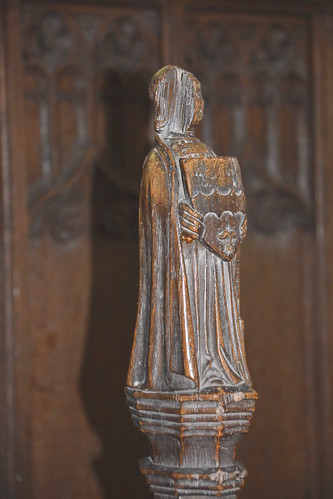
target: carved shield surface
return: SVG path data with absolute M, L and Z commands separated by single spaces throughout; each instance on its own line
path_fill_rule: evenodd
M 206 244 L 216 253 L 224 259 L 228 261 L 233 258 L 241 241 L 245 235 L 246 229 L 246 217 L 245 212 L 246 202 L 242 184 L 239 164 L 236 158 L 228 157 L 215 157 L 211 158 L 198 158 L 180 159 L 184 183 L 194 209 L 203 217 L 204 229 L 202 237 Z
M 209 212 L 216 213 L 219 217 L 224 211 L 228 210 L 235 213 L 241 211 L 245 212 L 246 204 L 241 177 L 240 168 L 237 159 L 232 157 L 214 157 L 210 158 L 184 158 L 180 160 L 181 167 L 185 185 L 194 208 L 203 216 Z

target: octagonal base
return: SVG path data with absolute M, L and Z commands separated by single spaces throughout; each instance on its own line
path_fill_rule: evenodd
M 147 480 L 155 498 L 190 497 L 205 497 L 210 496 L 235 498 L 237 493 L 243 485 L 246 474 L 244 467 L 235 461 L 235 448 L 241 434 L 247 432 L 252 417 L 257 396 L 256 392 L 248 388 L 243 391 L 224 387 L 220 387 L 204 392 L 155 392 L 126 388 L 126 394 L 133 421 L 148 438 L 152 455 L 140 462 L 140 467 Z

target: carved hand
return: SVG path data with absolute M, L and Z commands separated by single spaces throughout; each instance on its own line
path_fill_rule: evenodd
M 182 231 L 182 239 L 189 242 L 193 240 L 197 240 L 200 238 L 203 231 L 203 221 L 202 216 L 187 204 L 179 204 L 179 212 Z

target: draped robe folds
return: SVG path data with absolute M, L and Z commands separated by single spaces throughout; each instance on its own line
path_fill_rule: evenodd
M 182 240 L 178 208 L 180 202 L 184 202 L 182 180 L 179 168 L 179 159 L 176 153 L 157 137 L 156 144 L 147 157 L 144 164 L 140 195 L 139 227 L 140 237 L 140 278 L 139 299 L 135 334 L 127 381 L 128 386 L 155 391 L 165 391 L 206 389 L 218 386 L 252 386 L 245 358 L 242 322 L 239 316 L 237 295 L 233 280 L 235 261 L 226 262 L 207 248 L 199 241 L 186 242 Z

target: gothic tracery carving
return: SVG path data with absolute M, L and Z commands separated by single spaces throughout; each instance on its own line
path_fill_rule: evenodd
M 309 78 L 307 74 L 306 26 L 300 22 L 293 27 L 282 21 L 229 19 L 188 14 L 184 50 L 185 64 L 202 79 L 206 102 L 206 120 L 203 131 L 205 140 L 221 145 L 227 154 L 238 156 L 243 164 L 245 182 L 248 194 L 249 221 L 260 232 L 267 232 L 267 221 L 271 215 L 272 233 L 298 226 L 309 227 L 312 198 L 310 173 L 311 151 L 309 109 Z M 143 96 L 149 74 L 159 65 L 159 28 L 158 17 L 153 11 L 137 12 L 111 12 L 106 16 L 69 12 L 65 15 L 35 6 L 24 10 L 25 43 L 23 48 L 26 82 L 25 99 L 29 114 L 33 113 L 34 126 L 40 129 L 40 144 L 31 144 L 29 173 L 30 185 L 29 204 L 33 206 L 32 213 L 45 208 L 44 197 L 58 197 L 60 191 L 69 187 L 82 168 L 89 146 L 98 139 L 102 152 L 96 163 L 112 188 L 117 190 L 118 208 L 128 222 L 135 218 L 130 198 L 138 195 L 137 187 L 123 188 L 124 181 L 117 174 L 117 155 L 122 155 L 121 164 L 126 166 L 127 161 L 119 146 L 115 157 L 107 145 L 106 133 L 112 133 L 111 129 L 104 129 L 105 144 L 100 144 L 101 138 L 88 138 L 87 121 L 88 94 L 95 100 L 92 130 L 100 130 L 96 123 L 107 120 L 104 94 L 99 92 L 95 84 L 97 73 L 105 83 L 111 71 L 116 71 L 121 81 L 122 98 L 137 107 L 147 125 L 140 140 L 141 150 L 133 142 L 133 150 L 138 151 L 138 159 L 133 161 L 132 172 L 139 170 L 139 159 L 149 146 L 149 107 Z M 272 214 L 277 212 L 290 220 L 281 227 L 274 223 Z M 284 132 L 295 146 L 287 150 L 280 147 Z M 131 88 L 130 78 L 138 77 L 136 94 L 129 95 L 126 89 Z M 61 128 L 67 116 L 72 116 L 71 130 L 69 135 Z M 127 115 L 127 109 L 118 107 L 119 129 Z M 106 203 L 104 209 L 112 212 L 113 197 L 102 196 Z M 61 154 L 57 156 L 53 141 L 60 139 Z M 128 233 L 135 234 L 135 224 L 127 225 Z M 105 230 L 103 234 L 121 234 L 117 230 Z M 254 164 L 252 150 L 261 160 Z M 224 116 L 218 125 L 218 115 Z
M 136 73 L 136 69 L 143 74 L 157 67 L 157 41 L 158 25 L 156 15 L 150 11 L 132 14 L 111 11 L 104 17 L 97 14 L 90 15 L 69 10 L 67 14 L 29 5 L 25 8 L 23 19 L 25 43 L 23 49 L 23 57 L 25 68 L 25 104 L 34 129 L 41 141 L 29 141 L 28 167 L 29 185 L 29 201 L 31 220 L 31 236 L 37 237 L 41 236 L 44 227 L 48 227 L 53 238 L 62 244 L 79 236 L 86 225 L 83 219 L 77 193 L 90 164 L 92 144 L 96 137 L 89 137 L 88 127 L 94 130 L 97 123 L 104 119 L 101 115 L 110 110 L 98 105 L 99 94 L 95 85 L 95 76 L 98 72 L 104 82 L 112 68 L 117 68 L 124 83 Z M 137 192 L 129 196 L 118 187 L 119 182 L 114 180 L 115 159 L 107 148 L 107 143 L 113 141 L 107 135 L 111 129 L 99 130 L 106 141 L 101 148 L 101 156 L 97 160 L 97 167 L 102 166 L 105 181 L 116 196 L 98 196 L 105 201 L 104 212 L 124 214 L 126 220 L 133 217 L 128 215 L 128 200 L 132 197 L 137 198 Z M 105 224 L 104 233 L 112 236 L 123 233 L 118 230 L 124 218 L 114 215 L 112 219 L 116 226 L 110 229 L 110 223 Z M 95 99 L 92 123 L 88 124 L 88 99 Z M 140 102 L 140 96 L 134 95 L 132 100 Z M 126 109 L 121 110 L 125 115 L 121 118 L 126 120 Z M 108 160 L 108 169 L 103 168 Z
M 223 145 L 227 153 L 238 156 L 244 166 L 244 179 L 248 193 L 249 221 L 257 231 L 265 233 L 285 231 L 297 226 L 309 228 L 311 224 L 311 208 L 310 149 L 299 145 L 298 150 L 288 152 L 281 145 L 281 135 L 287 123 L 292 123 L 289 140 L 296 144 L 301 144 L 301 137 L 307 134 L 310 144 L 310 129 L 307 93 L 309 84 L 305 69 L 307 53 L 304 44 L 306 28 L 300 24 L 294 29 L 281 22 L 271 22 L 264 19 L 255 25 L 250 21 L 240 24 L 233 20 L 216 20 L 193 18 L 192 27 L 185 50 L 186 60 L 191 70 L 199 73 L 199 66 L 203 65 L 208 73 L 203 84 L 203 91 L 208 93 L 207 113 L 214 129 L 218 115 L 225 115 L 224 125 L 213 134 L 216 142 Z M 256 165 L 252 160 L 253 156 L 250 151 L 255 151 Z M 213 46 L 219 46 L 219 50 L 211 50 Z M 201 57 L 193 57 L 199 51 Z M 239 44 L 242 44 L 242 50 L 238 51 Z

